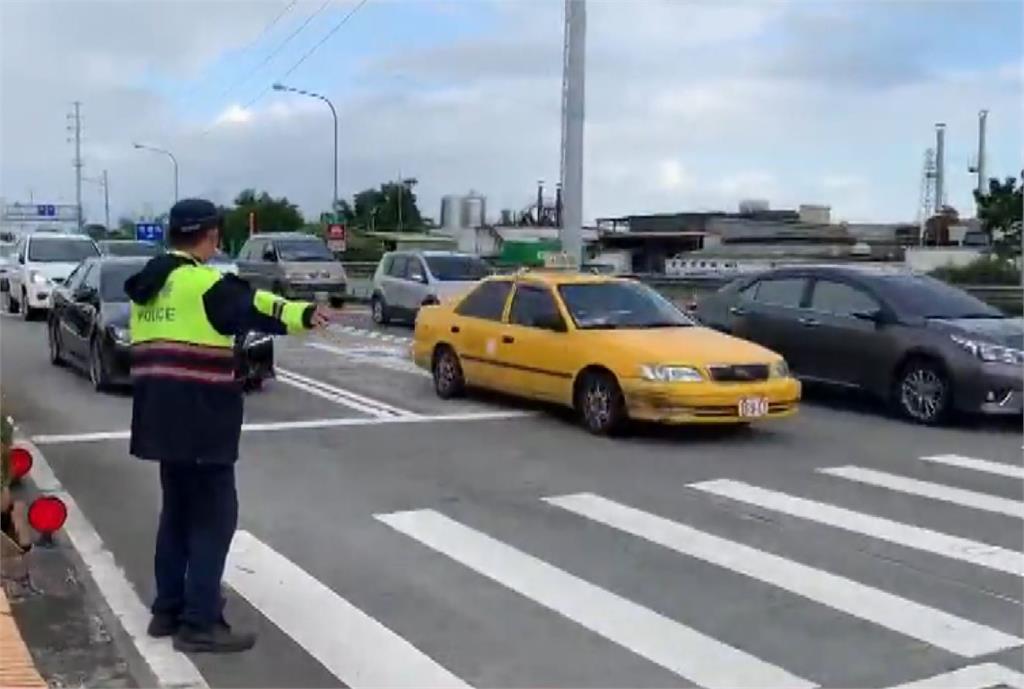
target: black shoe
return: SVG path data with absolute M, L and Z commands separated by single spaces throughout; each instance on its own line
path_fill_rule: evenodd
M 256 641 L 255 633 L 235 632 L 225 622 L 219 622 L 211 627 L 204 629 L 200 629 L 184 623 L 173 638 L 173 647 L 178 651 L 188 653 L 234 653 L 246 651 L 252 648 Z
M 146 631 L 150 637 L 161 638 L 171 636 L 178 632 L 180 624 L 177 615 L 165 613 L 158 613 L 153 615 Z

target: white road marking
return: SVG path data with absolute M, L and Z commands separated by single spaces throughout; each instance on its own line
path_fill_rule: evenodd
M 307 342 L 305 346 L 331 353 L 359 363 L 363 363 L 380 368 L 416 375 L 422 377 L 431 378 L 430 372 L 421 369 L 408 359 L 407 355 L 399 356 L 388 356 L 384 357 L 368 355 L 357 350 L 350 350 L 319 342 Z
M 423 544 L 560 614 L 605 638 L 687 679 L 710 689 L 762 688 L 777 687 L 806 688 L 816 686 L 811 682 L 797 676 L 586 581 L 432 510 L 418 510 L 376 515 L 377 519 Z
M 354 409 L 381 416 L 392 415 L 405 416 L 416 415 L 414 412 L 391 405 L 385 402 L 368 397 L 285 369 L 277 368 L 278 377 L 281 381 L 308 391 Z
M 236 591 L 344 684 L 355 689 L 363 687 L 405 687 L 412 689 L 423 687 L 469 687 L 464 682 L 375 619 L 347 601 L 304 570 L 248 532 L 239 530 L 234 536 L 225 572 L 225 581 Z
M 501 420 L 531 417 L 533 413 L 525 411 L 490 411 L 486 412 L 472 412 L 442 415 L 340 418 L 251 423 L 243 424 L 242 432 L 282 431 L 354 426 L 369 426 L 395 424 L 440 423 Z M 32 436 L 32 441 L 38 445 L 54 445 L 113 440 L 126 440 L 130 438 L 130 430 L 107 432 L 92 432 L 72 434 L 43 434 Z
M 202 675 L 188 657 L 175 651 L 169 639 L 152 639 L 146 632 L 150 617 L 150 613 L 112 554 L 106 547 L 98 533 L 81 510 L 72 496 L 66 491 L 37 447 L 30 443 L 25 443 L 32 453 L 34 460 L 31 479 L 40 491 L 57 496 L 65 503 L 68 513 L 63 530 L 81 558 L 113 614 L 161 687 L 205 689 L 208 685 Z
M 1024 502 L 1017 501 L 977 492 L 919 480 L 866 468 L 854 466 L 845 466 L 817 469 L 821 473 L 887 489 L 920 496 L 981 510 L 1024 519 Z
M 933 456 L 920 457 L 920 461 L 943 464 L 951 466 L 1024 480 L 1024 466 L 995 462 L 957 455 L 937 455 Z
M 1024 577 L 1024 553 L 1019 552 L 859 512 L 750 485 L 739 481 L 720 479 L 691 484 L 691 488 L 826 525 L 914 549 Z
M 1022 645 L 1024 640 L 939 610 L 774 554 L 706 533 L 679 523 L 588 493 L 544 499 L 550 504 L 681 553 L 777 587 L 836 610 L 966 657 L 974 657 Z
M 1015 689 L 1024 689 L 1024 674 L 994 663 L 985 663 L 961 668 L 935 676 L 899 685 L 892 689 L 992 689 L 1003 686 Z

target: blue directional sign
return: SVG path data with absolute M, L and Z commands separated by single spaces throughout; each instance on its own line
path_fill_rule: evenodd
M 36 206 L 37 215 L 44 217 L 56 217 L 56 209 L 55 205 L 51 204 L 40 204 Z
M 136 231 L 136 239 L 142 241 L 158 242 L 163 242 L 164 238 L 164 228 L 162 224 L 149 222 L 140 222 L 135 225 Z

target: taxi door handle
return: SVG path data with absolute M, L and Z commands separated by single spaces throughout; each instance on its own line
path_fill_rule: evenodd
M 452 325 L 450 329 L 450 332 L 456 334 L 460 332 L 460 328 L 457 326 Z
M 514 337 L 508 335 L 504 335 L 502 338 L 502 342 L 506 344 L 509 344 L 514 343 Z

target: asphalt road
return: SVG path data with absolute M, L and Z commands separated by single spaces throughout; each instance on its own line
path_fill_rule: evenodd
M 564 415 L 503 399 L 477 398 L 447 404 L 435 398 L 429 379 L 403 359 L 409 329 L 373 330 L 366 315 L 348 312 L 327 336 L 277 340 L 279 379 L 249 398 L 239 473 L 241 520 L 228 572 L 230 618 L 261 631 L 258 650 L 238 657 L 195 657 L 194 662 L 210 687 L 420 686 L 439 685 L 542 687 L 788 686 L 888 687 L 939 675 L 936 686 L 949 686 L 945 673 L 968 667 L 968 686 L 989 687 L 972 675 L 1021 669 L 1024 489 L 1020 422 L 967 422 L 951 428 L 920 428 L 883 415 L 869 401 L 814 393 L 796 418 L 745 431 L 641 428 L 621 440 L 590 437 Z M 153 536 L 159 505 L 156 466 L 128 457 L 129 396 L 93 393 L 84 377 L 48 364 L 43 324 L 0 319 L 0 371 L 8 410 L 32 437 L 143 601 L 150 599 Z

